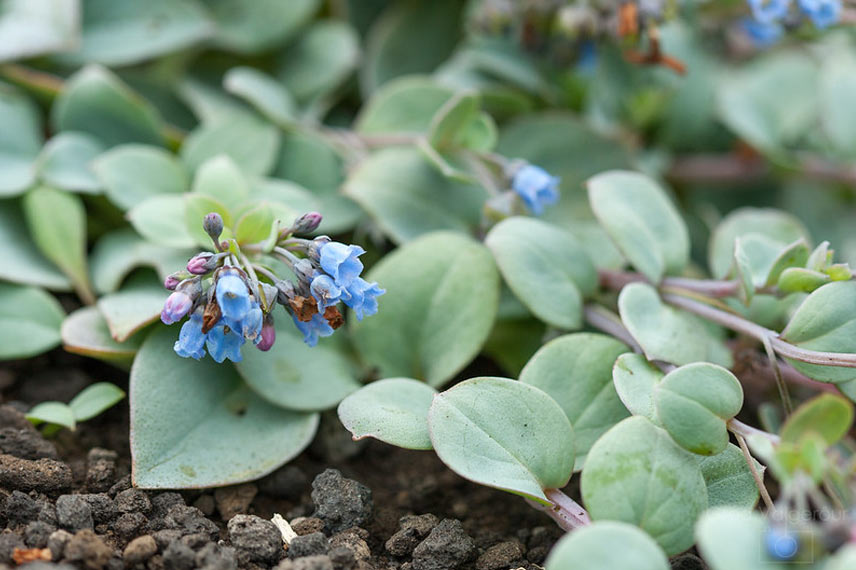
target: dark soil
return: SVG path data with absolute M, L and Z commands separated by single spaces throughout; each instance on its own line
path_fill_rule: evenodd
M 469 483 L 447 469 L 433 453 L 402 450 L 376 442 L 352 443 L 332 413 L 324 418 L 317 442 L 293 462 L 257 482 L 201 491 L 159 492 L 131 489 L 127 401 L 77 428 L 46 440 L 20 413 L 43 400 L 67 401 L 90 382 L 107 380 L 127 389 L 127 374 L 97 362 L 56 351 L 39 358 L 3 364 L 0 373 L 0 521 L 0 570 L 26 562 L 30 570 L 53 567 L 119 570 L 123 568 L 162 570 L 273 568 L 284 570 L 467 570 L 538 569 L 561 532 L 547 517 L 530 508 L 518 497 Z M 299 535 L 285 548 L 279 531 L 270 519 L 279 512 Z

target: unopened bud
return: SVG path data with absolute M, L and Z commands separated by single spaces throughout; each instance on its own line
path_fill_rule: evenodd
M 317 229 L 323 218 L 321 214 L 313 211 L 314 212 L 309 212 L 295 219 L 292 229 L 293 233 L 301 234 L 310 233 Z
M 268 314 L 265 318 L 260 335 L 260 340 L 256 346 L 259 350 L 266 351 L 270 350 L 274 343 L 276 338 L 276 333 L 273 320 L 272 315 Z
M 295 274 L 301 282 L 310 283 L 315 272 L 315 268 L 310 260 L 304 258 L 296 262 L 293 267 L 293 270 Z
M 181 272 L 176 272 L 167 276 L 164 281 L 164 287 L 168 290 L 175 290 L 175 289 L 181 281 L 190 276 L 184 271 L 179 271 Z
M 211 212 L 204 217 L 203 224 L 203 229 L 212 239 L 216 244 L 224 228 L 223 220 L 220 214 L 215 212 Z
M 215 254 L 208 252 L 201 252 L 189 260 L 187 266 L 187 271 L 195 275 L 204 275 L 210 272 L 216 268 L 223 257 L 222 254 L 215 255 Z
M 190 310 L 193 304 L 193 299 L 187 294 L 183 292 L 177 291 L 171 294 L 167 299 L 164 305 L 161 315 L 161 320 L 168 325 L 175 323 L 184 317 Z

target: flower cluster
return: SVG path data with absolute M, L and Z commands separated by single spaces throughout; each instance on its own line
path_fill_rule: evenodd
M 358 320 L 376 313 L 378 309 L 377 297 L 386 291 L 360 277 L 363 267 L 358 257 L 364 253 L 362 247 L 335 242 L 324 236 L 311 240 L 294 237 L 295 233 L 312 232 L 322 218 L 315 212 L 299 217 L 292 226 L 279 234 L 279 240 L 269 253 L 287 265 L 297 278 L 296 282 L 280 278 L 259 260 L 251 261 L 234 243 L 218 242 L 223 229 L 222 219 L 216 213 L 206 216 L 203 226 L 214 242 L 217 252 L 201 252 L 189 260 L 186 269 L 166 277 L 165 287 L 173 291 L 165 303 L 160 317 L 165 324 L 174 324 L 189 315 L 189 319 L 183 324 L 174 348 L 179 356 L 200 359 L 207 353 L 217 362 L 242 360 L 241 347 L 248 342 L 267 352 L 275 342 L 273 311 L 277 303 L 285 307 L 308 345 L 315 346 L 319 337 L 329 336 L 345 322 L 337 306 L 340 301 L 351 308 Z
M 743 22 L 744 29 L 752 40 L 759 46 L 766 46 L 776 42 L 783 35 L 785 26 L 797 23 L 803 17 L 808 18 L 817 29 L 824 29 L 839 21 L 842 5 L 840 0 L 796 0 L 799 16 L 791 15 L 792 0 L 747 0 L 752 16 Z

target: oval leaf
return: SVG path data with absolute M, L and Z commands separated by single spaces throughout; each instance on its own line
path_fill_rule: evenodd
M 64 132 L 53 137 L 45 146 L 38 160 L 37 169 L 41 180 L 47 184 L 65 190 L 87 193 L 97 193 L 102 186 L 92 170 L 91 163 L 105 149 L 99 140 L 88 134 L 73 132 Z
M 707 489 L 709 509 L 720 506 L 734 506 L 752 509 L 757 504 L 759 497 L 759 489 L 739 447 L 729 443 L 721 453 L 711 456 L 700 458 L 700 465 Z M 765 467 L 753 459 L 757 472 L 763 476 Z
M 619 356 L 615 362 L 612 373 L 613 383 L 618 396 L 626 408 L 634 415 L 643 416 L 657 424 L 660 420 L 657 415 L 654 400 L 654 392 L 656 385 L 660 382 L 664 375 L 659 369 L 648 361 L 643 355 L 628 353 Z
M 63 309 L 55 298 L 39 288 L 15 285 L 0 282 L 0 360 L 5 360 L 31 357 L 55 347 L 60 343 L 60 327 L 65 315 Z
M 788 563 L 777 563 L 768 556 L 765 549 L 764 531 L 767 525 L 766 519 L 759 513 L 736 507 L 718 507 L 705 512 L 699 520 L 696 528 L 697 546 L 705 561 L 712 570 L 757 570 L 761 568 L 773 570 L 783 570 L 794 566 Z
M 69 280 L 58 268 L 44 257 L 31 239 L 24 221 L 24 216 L 17 202 L 12 200 L 0 201 L 0 260 L 0 278 L 12 282 L 43 287 L 58 291 L 68 291 L 71 287 Z
M 93 165 L 96 176 L 104 186 L 108 198 L 117 206 L 123 210 L 131 209 L 149 197 L 161 194 L 179 194 L 186 191 L 188 186 L 188 176 L 182 164 L 171 154 L 157 147 L 137 144 L 129 144 L 115 147 L 97 158 Z
M 62 322 L 61 333 L 62 342 L 66 351 L 112 362 L 119 364 L 130 363 L 142 342 L 142 338 L 134 337 L 123 343 L 116 342 L 111 335 L 105 319 L 96 306 L 86 306 L 72 313 Z
M 76 426 L 74 415 L 70 407 L 64 403 L 51 401 L 41 403 L 33 407 L 26 415 L 27 419 L 36 424 L 45 422 L 62 426 L 74 430 Z
M 74 397 L 68 404 L 74 415 L 75 420 L 79 422 L 91 419 L 114 405 L 120 401 L 125 397 L 125 392 L 113 384 L 108 382 L 98 382 L 88 386 Z
M 252 175 L 267 175 L 274 166 L 280 143 L 280 136 L 277 127 L 253 115 L 232 115 L 219 120 L 203 123 L 188 135 L 181 147 L 181 158 L 190 171 L 194 171 L 207 160 L 225 154 L 234 161 L 243 172 Z
M 545 565 L 545 570 L 597 570 L 612 569 L 633 570 L 669 570 L 670 566 L 663 550 L 650 536 L 636 526 L 616 521 L 598 521 L 567 534 L 557 542 L 547 559 Z
M 798 444 L 803 437 L 810 433 L 819 435 L 828 447 L 840 440 L 849 430 L 853 421 L 854 414 L 853 405 L 845 399 L 839 396 L 831 394 L 822 394 L 799 406 L 787 420 L 782 427 L 780 433 L 782 441 Z

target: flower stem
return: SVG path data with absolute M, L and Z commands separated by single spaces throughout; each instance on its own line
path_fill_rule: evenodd
M 619 316 L 602 306 L 590 303 L 584 306 L 584 316 L 587 323 L 593 327 L 601 331 L 611 335 L 620 340 L 632 348 L 636 353 L 640 354 L 644 351 L 624 326 Z
M 734 432 L 737 441 L 752 475 L 756 485 L 768 511 L 771 512 L 776 508 L 770 495 L 763 482 L 763 479 L 756 467 L 754 458 L 752 457 L 744 436 L 740 433 Z
M 569 531 L 591 524 L 591 520 L 586 510 L 574 500 L 558 489 L 546 489 L 545 494 L 553 505 L 545 505 L 530 499 L 526 499 L 527 503 L 534 508 L 543 512 L 552 518 L 557 525 L 564 530 Z

